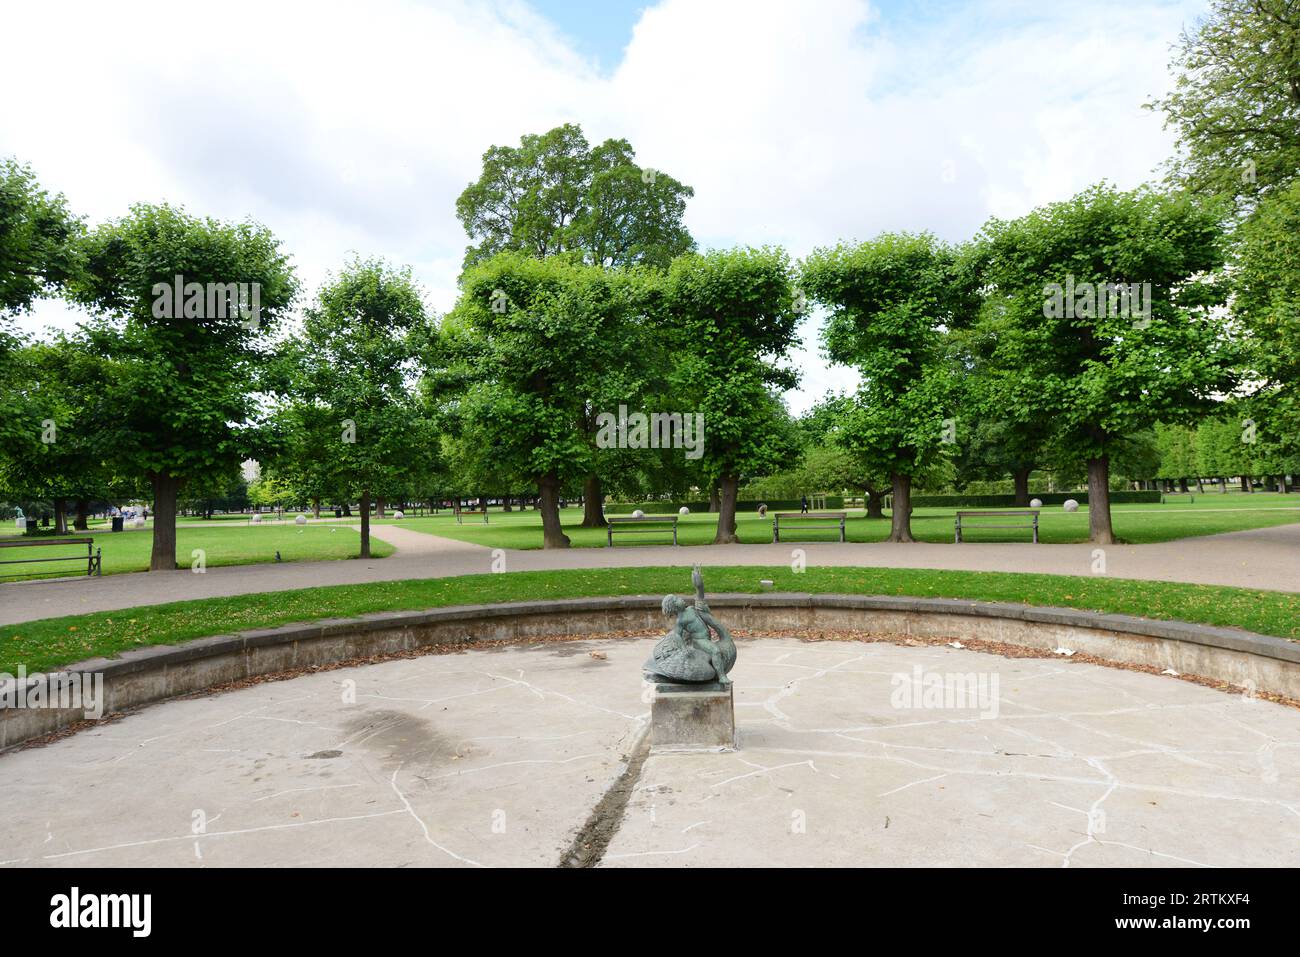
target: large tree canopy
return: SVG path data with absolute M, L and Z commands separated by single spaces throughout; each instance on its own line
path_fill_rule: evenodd
M 831 360 L 856 367 L 863 377 L 856 402 L 847 412 L 837 440 L 863 463 L 865 476 L 884 473 L 892 478 L 894 503 L 890 542 L 913 542 L 910 526 L 910 492 L 912 479 L 932 468 L 948 453 L 955 436 L 955 378 L 946 352 L 945 331 L 976 307 L 973 291 L 957 268 L 958 253 L 929 235 L 887 234 L 864 244 L 815 251 L 804 264 L 801 282 L 810 297 L 832 309 L 823 335 Z
M 705 430 L 702 464 L 707 482 L 718 484 L 721 495 L 715 543 L 736 543 L 736 499 L 742 476 L 770 474 L 795 463 L 798 451 L 798 438 L 778 395 L 798 384 L 798 373 L 783 364 L 800 320 L 788 258 L 780 249 L 739 249 L 679 257 L 667 275 L 662 326 L 674 332 L 673 381 L 681 407 L 703 415 Z
M 1172 93 L 1150 105 L 1161 110 L 1180 138 L 1181 153 L 1170 162 L 1176 179 L 1200 191 L 1251 200 L 1287 186 L 1300 172 L 1300 3 L 1295 0 L 1214 0 L 1210 15 L 1182 36 L 1173 64 L 1177 77 Z
M 252 223 L 232 224 L 197 218 L 171 206 L 137 205 L 126 218 L 93 229 L 84 242 L 85 271 L 70 286 L 72 298 L 95 311 L 98 319 L 85 327 L 90 347 L 114 364 L 104 407 L 110 411 L 95 422 L 121 471 L 145 475 L 153 485 L 155 516 L 151 570 L 175 569 L 175 519 L 178 490 L 188 481 L 202 475 L 222 474 L 259 451 L 257 382 L 268 353 L 267 340 L 296 295 L 296 283 L 288 258 L 268 229 Z M 258 311 L 241 311 L 231 284 L 259 289 Z M 160 289 L 173 286 L 179 276 L 202 294 L 161 300 Z
M 1052 424 L 1052 442 L 1063 461 L 1087 461 L 1091 539 L 1102 544 L 1113 542 L 1109 503 L 1109 458 L 1117 441 L 1161 422 L 1176 423 L 1212 407 L 1215 395 L 1233 386 L 1231 368 L 1236 354 L 1226 341 L 1222 320 L 1211 307 L 1222 301 L 1223 291 L 1211 280 L 1223 262 L 1223 237 L 1218 212 L 1185 194 L 1171 196 L 1145 190 L 1123 192 L 1099 185 L 1067 201 L 1044 206 L 1015 221 L 991 221 L 983 230 L 991 304 L 984 313 L 998 324 L 989 362 L 1023 384 L 1023 393 L 1034 395 L 1037 414 Z M 1149 292 L 1125 299 L 1102 293 L 1112 286 L 1149 283 Z M 1075 294 L 1068 308 L 1059 308 L 1062 287 Z
M 413 391 L 419 353 L 430 335 L 428 311 L 408 269 L 396 269 L 380 260 L 356 259 L 326 282 L 305 312 L 302 334 L 289 344 L 292 368 L 288 390 L 291 400 L 277 418 L 284 428 L 284 452 L 273 464 L 276 472 L 293 475 L 287 484 L 304 489 L 314 498 L 336 491 L 357 497 L 361 508 L 361 558 L 370 558 L 370 504 L 372 497 L 399 494 L 410 482 L 432 470 L 437 457 L 437 438 Z
M 591 148 L 578 125 L 566 124 L 541 135 L 524 135 L 518 147 L 493 146 L 484 154 L 482 176 L 463 191 L 456 204 L 457 214 L 474 244 L 466 250 L 466 268 L 509 249 L 539 258 L 566 253 L 590 265 L 615 266 L 643 264 L 665 269 L 675 256 L 694 249 L 694 242 L 682 222 L 686 202 L 694 190 L 661 171 L 638 167 L 632 147 L 625 139 L 611 139 Z

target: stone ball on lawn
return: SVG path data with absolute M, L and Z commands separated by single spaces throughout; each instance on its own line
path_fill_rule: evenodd
M 260 513 L 256 513 L 252 515 L 250 521 L 254 524 L 260 524 L 262 520 L 262 517 Z
M 1076 512 L 1079 507 L 1079 502 L 1073 499 L 1068 499 L 1063 504 L 1063 509 L 1067 512 Z
M 1042 500 L 1038 498 L 1031 499 L 1030 506 L 1032 508 L 1041 508 L 1043 504 Z
M 679 510 L 679 515 L 684 516 L 690 514 L 690 510 L 687 506 L 682 506 Z
M 643 510 L 639 509 L 633 510 L 632 517 L 635 518 L 644 518 L 645 514 Z
M 307 517 L 301 513 L 296 516 L 294 520 L 295 524 L 301 526 L 307 524 Z
M 404 518 L 404 513 L 399 510 L 394 512 L 393 517 L 394 519 L 399 520 Z

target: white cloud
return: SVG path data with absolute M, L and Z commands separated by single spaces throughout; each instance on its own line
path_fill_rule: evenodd
M 662 168 L 697 188 L 687 221 L 703 246 L 779 243 L 798 256 L 821 244 L 867 238 L 884 229 L 928 229 L 951 241 L 966 238 L 990 215 L 1012 216 L 1106 178 L 1127 187 L 1147 179 L 1172 147 L 1159 118 L 1139 105 L 1165 88 L 1169 44 L 1201 5 L 1140 0 L 1069 5 L 1055 10 L 1011 1 L 959 8 L 914 24 L 906 12 L 879 17 L 861 0 L 792 4 L 769 0 L 665 0 L 642 13 L 620 66 L 604 77 L 524 2 L 269 3 L 237 1 L 218 4 L 43 3 L 6 10 L 7 73 L 33 81 L 0 100 L 0 155 L 16 154 L 93 220 L 121 214 L 131 202 L 168 200 L 207 215 L 262 220 L 284 240 L 311 289 L 351 251 L 411 264 L 439 310 L 451 305 L 465 238 L 454 213 L 455 198 L 476 173 L 483 149 L 569 120 L 581 123 L 591 139 L 625 135 L 644 164 Z M 801 410 L 829 387 L 850 387 L 853 373 L 821 364 L 811 326 L 797 363 L 806 369 L 805 387 L 790 403 Z M 60 306 L 48 304 L 27 325 L 67 321 Z

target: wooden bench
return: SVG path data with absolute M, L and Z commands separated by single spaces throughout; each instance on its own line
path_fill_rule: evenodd
M 41 558 L 27 558 L 0 560 L 0 565 L 54 562 L 87 562 L 87 575 L 101 575 L 101 550 L 95 547 L 93 538 L 85 538 L 42 540 L 21 540 L 0 542 L 0 550 L 17 548 L 84 545 L 88 548 L 85 556 L 75 555 Z M 12 575 L 0 575 L 0 577 L 16 577 L 19 573 Z
M 487 508 L 479 510 L 457 510 L 455 515 L 457 524 L 463 524 L 465 516 L 474 517 L 481 517 L 483 524 L 489 524 Z
M 614 535 L 616 530 L 621 534 L 664 534 L 671 532 L 673 546 L 677 544 L 677 516 L 614 516 L 607 519 L 607 547 L 614 547 Z
M 815 528 L 832 527 L 837 524 L 839 533 L 839 542 L 845 542 L 845 521 L 847 516 L 847 512 L 801 512 L 799 513 L 775 513 L 773 523 L 773 543 L 780 543 L 781 522 L 785 521 L 787 529 Z
M 1038 527 L 1039 509 L 999 511 L 957 511 L 955 521 L 955 543 L 962 543 L 963 518 L 967 519 L 967 527 L 980 528 L 1032 528 L 1032 540 L 1036 545 L 1039 541 L 1039 531 Z M 1028 517 L 1030 521 L 1011 524 L 986 524 L 982 522 L 971 522 L 970 519 L 985 518 L 999 519 L 1018 516 Z

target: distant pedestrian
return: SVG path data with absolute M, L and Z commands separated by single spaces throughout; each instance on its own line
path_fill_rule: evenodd
M 809 504 L 808 499 L 805 494 L 801 499 L 801 513 L 809 513 Z

